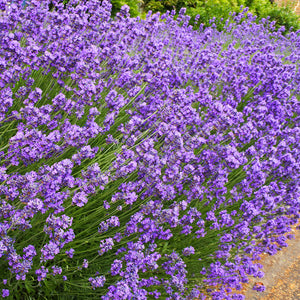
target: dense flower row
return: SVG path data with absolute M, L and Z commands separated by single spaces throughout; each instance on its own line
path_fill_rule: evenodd
M 0 8 L 0 182 L 0 259 L 2 296 L 32 294 L 48 296 L 63 295 L 97 295 L 105 299 L 193 299 L 209 293 L 216 299 L 244 299 L 241 295 L 231 293 L 231 289 L 239 290 L 249 276 L 262 277 L 261 265 L 253 263 L 263 251 L 272 255 L 286 245 L 285 235 L 299 218 L 300 194 L 300 129 L 299 125 L 300 101 L 300 32 L 292 32 L 284 37 L 265 19 L 259 25 L 254 22 L 255 17 L 246 10 L 229 20 L 221 33 L 213 27 L 193 31 L 183 10 L 175 21 L 173 12 L 161 16 L 148 14 L 145 20 L 129 18 L 128 7 L 124 6 L 113 21 L 110 17 L 111 4 L 107 1 L 70 1 L 66 10 L 55 0 L 55 10 L 48 12 L 49 1 L 32 0 L 24 10 L 20 4 L 2 1 Z

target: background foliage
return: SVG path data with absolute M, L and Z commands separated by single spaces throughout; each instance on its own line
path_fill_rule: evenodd
M 249 11 L 257 16 L 257 21 L 267 17 L 272 21 L 276 21 L 275 26 L 277 29 L 285 25 L 285 32 L 288 32 L 291 27 L 295 30 L 300 29 L 300 24 L 299 17 L 295 15 L 290 7 L 279 7 L 274 1 L 266 0 L 111 0 L 112 6 L 112 16 L 116 15 L 123 5 L 128 5 L 130 8 L 130 13 L 131 17 L 141 16 L 143 19 L 148 11 L 164 13 L 175 9 L 177 14 L 182 7 L 187 8 L 187 13 L 191 18 L 190 24 L 193 25 L 197 15 L 201 16 L 199 17 L 198 25 L 202 23 L 205 26 L 209 26 L 213 17 L 216 22 L 218 29 L 222 30 L 231 12 L 236 13 L 241 12 L 241 6 L 245 7 L 249 7 Z M 65 5 L 70 0 L 64 0 Z
M 145 11 L 151 10 L 154 12 L 159 12 L 163 13 L 169 10 L 176 9 L 177 13 L 182 7 L 187 7 L 187 14 L 191 16 L 191 23 L 192 25 L 196 15 L 200 15 L 199 23 L 204 23 L 207 27 L 210 23 L 210 20 L 215 17 L 218 22 L 220 29 L 223 27 L 228 17 L 230 12 L 240 12 L 240 6 L 249 7 L 249 11 L 258 16 L 257 20 L 260 20 L 269 16 L 271 21 L 276 21 L 276 28 L 283 26 L 285 26 L 287 32 L 292 27 L 296 30 L 300 29 L 299 18 L 295 15 L 290 7 L 281 7 L 269 0 L 164 0 L 160 1 L 152 0 L 144 0 L 144 7 Z
M 111 0 L 112 8 L 112 16 L 115 16 L 117 12 L 119 12 L 122 6 L 127 5 L 130 7 L 130 13 L 131 17 L 135 17 L 139 15 L 139 3 L 143 3 L 142 2 L 141 0 Z M 70 1 L 68 0 L 63 0 L 63 3 L 66 4 Z M 99 0 L 99 5 L 103 1 Z

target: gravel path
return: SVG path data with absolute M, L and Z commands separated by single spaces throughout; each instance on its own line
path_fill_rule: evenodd
M 289 246 L 285 248 L 273 256 L 266 255 L 262 256 L 260 263 L 264 266 L 265 277 L 261 279 L 253 278 L 250 279 L 250 283 L 245 286 L 244 293 L 246 300 L 300 300 L 300 231 L 294 228 L 291 232 L 295 235 L 295 239 L 288 241 Z M 252 286 L 257 282 L 263 283 L 266 288 L 266 292 L 259 292 L 252 290 Z

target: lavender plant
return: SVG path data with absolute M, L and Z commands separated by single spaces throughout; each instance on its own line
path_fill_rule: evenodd
M 183 8 L 175 21 L 173 11 L 162 15 L 149 13 L 145 20 L 130 17 L 127 5 L 111 20 L 111 2 L 71 0 L 67 5 L 52 0 L 56 10 L 48 11 L 49 1 L 31 0 L 28 6 L 1 0 L 0 101 L 0 172 L 0 259 L 2 296 L 13 299 L 78 298 L 123 299 L 204 299 L 208 293 L 215 299 L 243 299 L 242 295 L 234 293 L 249 276 L 262 277 L 261 265 L 254 263 L 264 251 L 272 255 L 286 245 L 286 234 L 299 218 L 299 148 L 300 32 L 292 32 L 284 37 L 267 19 L 258 24 L 247 10 L 227 21 L 222 32 L 217 31 L 213 22 L 211 27 L 194 31 Z

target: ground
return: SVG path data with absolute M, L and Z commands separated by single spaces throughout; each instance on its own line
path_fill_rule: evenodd
M 266 254 L 262 256 L 260 263 L 264 266 L 265 277 L 261 279 L 253 278 L 250 279 L 250 283 L 244 286 L 243 293 L 246 297 L 246 300 L 300 300 L 300 232 L 295 225 L 291 232 L 295 235 L 295 239 L 288 241 L 289 246 L 280 251 L 276 255 L 272 256 Z M 266 288 L 266 292 L 258 292 L 251 289 L 255 283 L 264 284 Z

